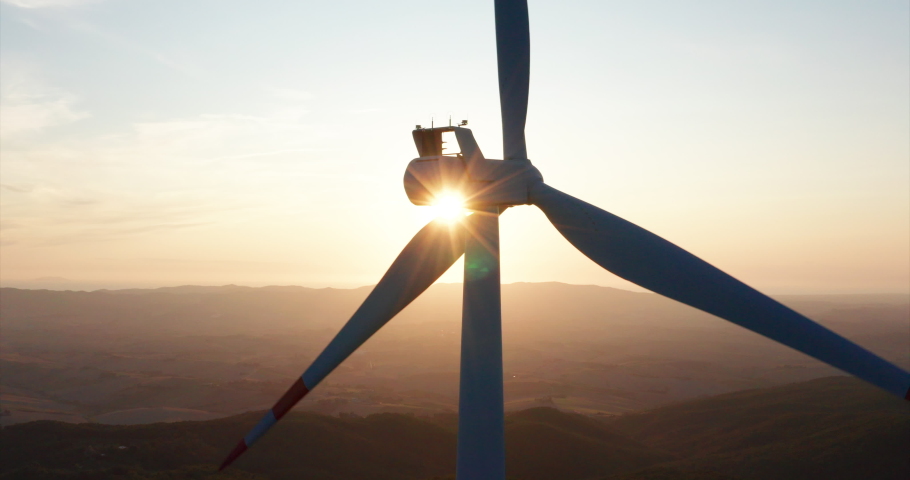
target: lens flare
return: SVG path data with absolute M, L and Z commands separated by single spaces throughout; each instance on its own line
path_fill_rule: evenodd
M 446 194 L 437 198 L 433 205 L 435 216 L 449 221 L 455 221 L 461 218 L 465 215 L 463 198 L 455 194 Z

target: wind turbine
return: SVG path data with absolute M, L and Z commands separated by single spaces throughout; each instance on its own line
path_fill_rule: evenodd
M 219 469 L 230 465 L 345 359 L 449 269 L 461 255 L 465 255 L 457 468 L 458 479 L 505 479 L 505 464 L 498 217 L 508 206 L 530 204 L 539 207 L 555 227 L 574 246 L 601 267 L 637 285 L 742 326 L 856 376 L 895 395 L 910 400 L 910 374 L 766 296 L 657 235 L 543 183 L 542 176 L 527 158 L 524 131 L 528 101 L 530 50 L 527 0 L 495 0 L 497 54 L 503 133 L 504 160 L 485 159 L 469 129 L 457 126 L 413 130 L 413 135 L 420 157 L 409 162 L 404 179 L 405 192 L 414 205 L 430 205 L 454 193 L 464 197 L 464 206 L 474 213 L 456 222 L 432 221 L 415 235 L 356 312 L 313 363 L 230 453 Z M 444 154 L 442 137 L 445 132 L 454 132 L 461 152 L 457 155 Z

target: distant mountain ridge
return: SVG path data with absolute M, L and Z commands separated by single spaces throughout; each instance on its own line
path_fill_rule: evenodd
M 0 288 L 0 317 L 12 328 L 31 318 L 97 316 L 115 310 L 121 319 L 153 319 L 157 328 L 191 329 L 209 334 L 216 328 L 222 333 L 279 332 L 304 326 L 311 328 L 337 327 L 347 320 L 373 287 L 345 289 L 286 286 L 250 287 L 233 285 L 215 286 L 185 285 L 152 289 L 98 290 L 92 292 Z M 608 316 L 615 321 L 638 322 L 652 318 L 674 316 L 690 320 L 717 321 L 714 317 L 649 292 L 635 292 L 607 287 L 546 282 L 542 283 L 516 283 L 503 285 L 504 323 L 518 318 L 531 323 L 560 318 L 570 322 Z M 461 284 L 435 284 L 394 319 L 395 323 L 422 321 L 459 321 L 461 313 Z M 910 295 L 792 295 L 780 296 L 779 300 L 810 316 L 834 306 L 845 308 L 860 305 L 893 305 L 910 307 Z M 266 317 L 268 322 L 257 321 L 255 329 L 242 326 L 243 322 Z M 182 317 L 192 316 L 195 321 L 188 324 Z M 167 317 L 181 318 L 170 324 Z
M 854 479 L 903 480 L 910 477 L 910 406 L 852 378 L 832 377 L 779 387 L 744 391 L 680 403 L 649 411 L 603 419 L 562 412 L 549 408 L 536 408 L 508 414 L 506 423 L 508 476 L 516 480 L 665 480 Z M 309 413 L 292 413 L 224 475 L 215 474 L 215 466 L 234 438 L 259 420 L 257 412 L 217 420 L 134 426 L 114 426 L 40 421 L 3 428 L 0 440 L 5 460 L 0 466 L 0 479 L 109 479 L 217 478 L 334 480 L 339 479 L 410 479 L 451 478 L 454 468 L 456 417 L 452 414 L 423 417 L 395 414 L 333 417 Z

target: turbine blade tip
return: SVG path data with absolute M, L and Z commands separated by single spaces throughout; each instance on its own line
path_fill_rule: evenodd
M 234 447 L 234 448 L 225 459 L 219 467 L 218 469 L 219 473 L 221 471 L 231 464 L 241 455 L 246 451 L 248 447 L 243 439 Z

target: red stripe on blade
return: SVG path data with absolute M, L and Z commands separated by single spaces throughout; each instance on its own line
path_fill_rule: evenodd
M 302 379 L 303 378 L 298 378 L 297 380 L 283 396 L 278 401 L 272 408 L 272 412 L 276 419 L 280 419 L 309 392 Z
M 238 445 L 234 448 L 220 466 L 218 470 L 220 471 L 228 466 L 241 455 L 247 450 L 247 446 L 244 440 L 241 440 Z

